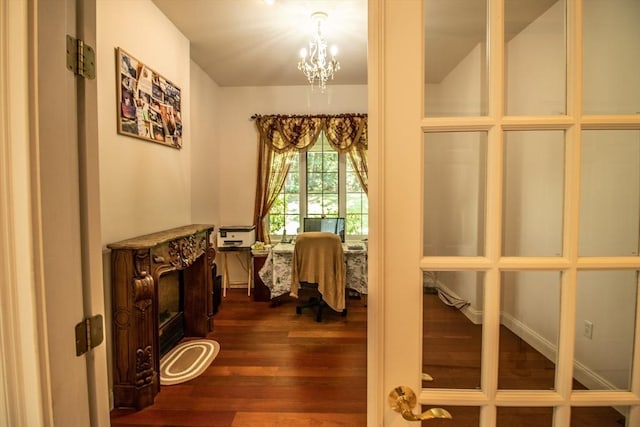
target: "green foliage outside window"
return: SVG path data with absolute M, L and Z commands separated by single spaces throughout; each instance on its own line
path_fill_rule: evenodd
M 339 173 L 340 155 L 330 145 L 322 133 L 317 143 L 306 153 L 298 153 L 294 158 L 283 188 L 270 210 L 269 221 L 270 235 L 282 235 L 285 230 L 287 235 L 293 235 L 301 232 L 301 203 L 306 203 L 306 216 L 313 217 L 325 216 L 330 217 L 340 217 L 340 192 L 346 192 L 346 205 L 343 210 L 346 214 L 346 235 L 368 235 L 368 200 L 349 161 L 346 161 L 346 188 L 339 189 Z M 300 159 L 301 155 L 305 155 L 306 169 L 306 188 L 300 189 Z M 306 194 L 306 200 L 300 200 L 301 194 Z

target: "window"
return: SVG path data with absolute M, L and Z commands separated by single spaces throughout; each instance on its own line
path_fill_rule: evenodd
M 346 154 L 341 154 L 334 150 L 328 142 L 325 135 L 321 133 L 316 144 L 306 152 L 295 153 L 284 185 L 269 213 L 269 231 L 276 241 L 285 231 L 288 236 L 299 234 L 302 230 L 302 218 L 307 217 L 346 217 L 346 238 L 356 239 L 365 237 L 368 233 L 368 199 Z

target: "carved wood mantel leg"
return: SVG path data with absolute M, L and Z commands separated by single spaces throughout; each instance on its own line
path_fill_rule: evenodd
M 155 289 L 153 277 L 147 274 L 140 278 L 133 281 L 135 314 L 137 326 L 136 355 L 135 373 L 136 401 L 135 407 L 140 408 L 153 403 L 153 399 L 159 384 L 155 367 L 155 363 L 154 356 L 157 348 L 157 344 L 155 338 L 155 318 L 154 301 Z
M 154 359 L 155 349 L 153 333 L 154 327 L 154 317 L 153 302 L 155 291 L 154 281 L 152 276 L 143 271 L 138 278 L 128 281 L 122 280 L 118 282 L 115 279 L 112 291 L 115 310 L 113 319 L 114 355 L 114 402 L 121 407 L 129 407 L 142 408 L 151 404 L 158 388 L 158 379 L 154 369 Z M 129 272 L 131 277 L 135 277 L 133 253 L 129 252 L 112 252 L 112 269 L 121 272 Z M 112 270 L 112 278 L 121 278 L 123 274 L 114 274 Z

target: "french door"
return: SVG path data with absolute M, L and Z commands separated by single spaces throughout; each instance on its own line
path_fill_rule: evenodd
M 640 426 L 640 377 L 635 367 L 638 357 L 638 289 L 640 217 L 640 74 L 636 72 L 640 65 L 640 2 L 633 0 L 455 0 L 369 0 L 370 230 L 370 314 L 369 361 L 369 425 L 399 426 L 410 424 L 386 402 L 400 385 L 417 392 L 416 414 L 436 406 L 448 410 L 454 419 L 422 421 L 424 425 L 475 426 L 486 427 L 524 425 L 566 427 L 619 425 Z M 440 295 L 461 304 L 456 314 L 469 324 L 456 330 L 450 323 L 434 323 L 427 300 L 441 304 Z M 480 339 L 471 339 L 471 330 L 478 331 Z

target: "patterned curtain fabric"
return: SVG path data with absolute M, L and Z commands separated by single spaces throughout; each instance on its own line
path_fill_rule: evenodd
M 368 194 L 368 152 L 366 146 L 358 145 L 353 149 L 348 152 L 348 157 L 351 163 L 365 194 Z
M 290 167 L 291 160 L 295 152 L 290 150 L 290 151 L 279 152 L 272 150 L 270 146 L 265 144 L 259 144 L 259 157 L 256 198 L 254 212 L 254 223 L 256 226 L 256 237 L 258 241 L 262 241 L 269 244 L 270 240 L 266 218 L 268 213 L 276 199 L 284 184 Z
M 254 217 L 257 239 L 266 243 L 270 242 L 268 226 L 265 221 L 268 213 L 283 185 L 294 153 L 307 150 L 315 144 L 321 132 L 324 131 L 331 146 L 341 153 L 347 153 L 364 191 L 368 194 L 368 184 L 367 151 L 368 147 L 367 132 L 367 114 L 342 114 L 340 115 L 320 115 L 316 116 L 296 115 L 255 115 L 251 118 L 255 120 L 259 135 L 259 156 Z

